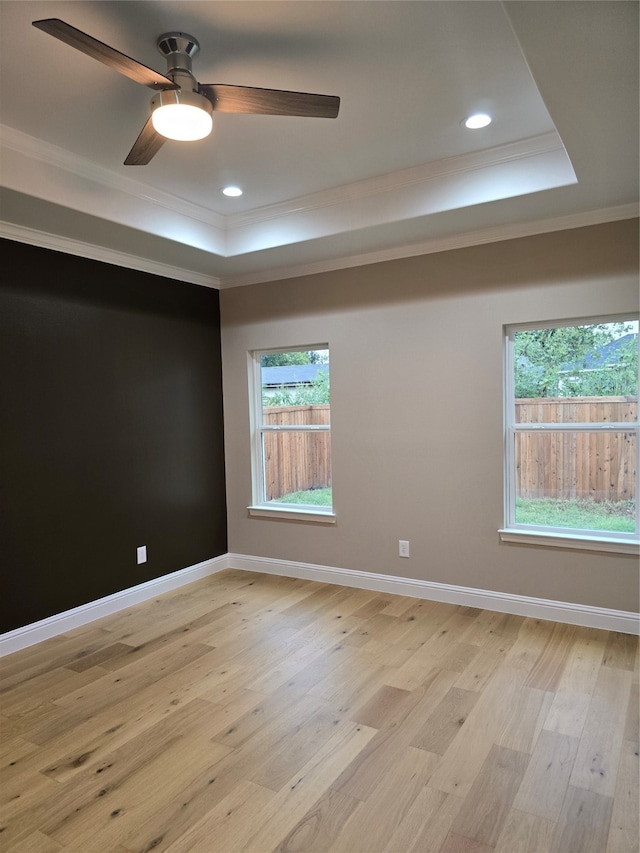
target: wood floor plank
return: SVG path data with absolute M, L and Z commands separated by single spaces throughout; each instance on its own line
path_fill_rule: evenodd
M 638 638 L 632 635 L 615 632 L 609 632 L 608 639 L 605 648 L 603 658 L 603 666 L 606 666 L 633 671 L 638 647 Z
M 639 661 L 636 637 L 478 609 L 229 569 L 3 659 L 0 718 L 0 847 L 10 853 L 304 853 L 635 853 L 639 849 L 638 808 Z
M 64 850 L 62 845 L 38 831 L 35 831 L 18 843 L 7 848 L 2 848 L 7 853 L 57 853 Z
M 384 848 L 387 853 L 439 853 L 463 802 L 462 798 L 439 791 L 426 785 L 419 792 L 411 807 L 394 832 Z
M 262 825 L 258 831 L 244 847 L 245 853 L 262 853 L 266 850 L 273 850 L 319 800 L 340 774 L 366 746 L 375 734 L 375 730 L 370 729 L 355 723 L 346 723 L 339 727 L 334 735 L 302 769 L 291 779 L 283 787 L 262 811 L 260 817 Z
M 606 848 L 613 803 L 612 799 L 593 792 L 569 786 L 560 817 L 553 834 L 550 853 L 567 853 L 567 851 L 580 851 L 580 853 L 603 853 Z
M 19 651 L 0 660 L 0 693 L 12 690 L 19 684 L 36 678 L 46 672 L 64 667 L 102 648 L 107 644 L 113 641 L 109 632 L 93 624 L 90 630 L 79 634 L 77 630 L 68 634 L 52 638 L 34 646 Z
M 591 695 L 593 691 L 603 659 L 607 638 L 606 632 L 588 628 L 576 628 L 573 646 L 569 652 L 565 666 L 557 685 L 556 690 L 560 690 Z
M 251 690 L 270 693 L 277 689 L 328 653 L 339 644 L 333 634 L 329 634 L 327 637 L 302 644 L 292 643 L 288 646 L 286 655 L 276 663 L 272 663 L 262 670 L 248 685 Z M 349 630 L 341 628 L 341 635 L 347 634 Z
M 360 802 L 337 791 L 328 789 L 276 847 L 273 853 L 290 853 L 294 851 L 302 853 L 328 853 L 337 835 L 353 813 Z
M 496 670 L 504 661 L 508 652 L 516 639 L 506 638 L 496 634 L 491 634 L 481 646 L 479 651 L 462 672 L 455 686 L 465 690 L 482 691 L 494 674 Z
M 368 837 L 367 848 L 370 853 L 378 853 L 386 848 L 395 827 L 399 825 L 409 812 L 418 795 L 426 785 L 438 759 L 435 755 L 409 746 L 399 751 L 397 759 L 390 771 L 379 779 L 378 783 L 366 801 L 359 804 L 336 837 L 330 849 L 339 851 L 356 850 L 361 846 L 363 837 Z
M 523 812 L 512 808 L 496 844 L 494 853 L 550 853 L 554 822 Z
M 444 843 L 440 849 L 440 853 L 493 853 L 494 848 L 472 839 L 453 833 L 449 833 Z
M 487 642 L 497 637 L 514 641 L 517 637 L 525 617 L 504 613 L 499 613 L 491 611 L 480 610 L 471 626 L 459 639 L 464 642 L 483 646 Z
M 532 618 L 525 618 L 521 626 L 517 636 L 506 655 L 504 665 L 515 670 L 521 670 L 528 673 L 536 666 L 550 639 L 554 628 L 554 623 Z
M 640 820 L 639 745 L 637 741 L 623 741 L 620 761 L 617 778 L 614 801 L 606 853 L 636 853 L 638 846 L 638 827 Z
M 398 643 L 384 643 L 376 639 L 371 639 L 361 647 L 361 655 L 367 662 L 389 667 L 398 668 L 404 664 L 412 655 L 415 649 L 405 647 L 412 644 L 412 640 L 406 632 Z
M 444 754 L 430 782 L 432 787 L 464 797 L 468 794 L 475 780 L 501 731 L 509 725 L 518 706 L 518 696 L 521 691 L 527 675 L 527 669 L 506 669 L 500 668 L 494 675 L 469 713 L 465 724 Z
M 319 706 L 327 706 L 327 703 L 319 702 L 316 698 L 303 694 L 290 696 L 287 705 L 283 704 L 283 691 L 277 695 L 271 694 L 266 696 L 248 711 L 229 725 L 213 734 L 214 740 L 231 748 L 236 748 L 245 744 L 254 736 L 269 728 L 273 731 L 276 726 L 283 731 L 283 735 L 294 731 L 296 725 L 301 726 L 317 711 Z
M 618 766 L 626 719 L 626 715 L 631 687 L 632 672 L 602 666 L 597 679 L 584 728 L 582 733 L 571 779 L 571 785 L 595 792 L 607 797 L 614 797 Z
M 525 774 L 513 803 L 514 808 L 553 822 L 559 819 L 562 804 L 564 800 L 578 747 L 578 739 L 546 730 L 541 732 Z
M 477 776 L 452 827 L 452 833 L 463 836 L 490 847 L 494 847 L 500 835 L 529 763 L 529 755 L 499 746 L 494 746 Z
M 638 740 L 640 731 L 640 689 L 637 683 L 632 682 L 623 736 L 625 740 L 634 741 Z
M 71 691 L 57 699 L 57 704 L 68 709 L 80 709 L 87 714 L 94 714 L 111 704 L 122 701 L 150 684 L 155 683 L 171 672 L 182 667 L 203 656 L 212 652 L 211 648 L 205 644 L 172 644 L 168 650 L 160 650 L 142 660 L 138 661 L 115 673 L 107 673 L 100 679 L 94 680 L 90 684 Z
M 212 626 L 226 611 L 226 605 L 192 619 L 186 617 L 184 621 L 176 627 L 147 641 L 133 644 L 128 642 L 119 644 L 122 648 L 121 654 L 110 657 L 101 664 L 104 669 L 113 672 L 128 666 L 162 648 L 170 648 L 175 641 L 179 640 L 183 642 L 187 640 L 191 643 L 200 642 L 211 633 Z
M 34 753 L 38 751 L 38 746 L 19 736 L 13 736 L 0 726 L 0 732 L 2 735 L 2 739 L 0 743 L 0 780 L 6 777 L 6 774 L 11 774 L 15 772 L 17 767 L 22 764 L 23 760 Z
M 553 693 L 534 688 L 523 686 L 521 690 L 516 694 L 513 708 L 504 721 L 500 731 L 496 736 L 495 743 L 500 746 L 527 753 L 532 752 L 544 723 L 548 716 L 553 699 Z
M 339 704 L 352 706 L 359 698 L 372 696 L 386 682 L 390 672 L 389 668 L 377 665 L 367 667 L 362 665 L 362 659 L 356 648 L 353 654 L 344 656 L 340 664 L 328 675 L 319 681 L 308 690 L 309 694 L 335 703 L 339 700 Z
M 213 765 L 195 768 L 181 790 L 179 796 L 161 804 L 144 819 L 139 821 L 129 834 L 126 840 L 133 853 L 152 850 L 160 853 L 178 841 L 193 828 L 215 812 L 214 822 L 225 813 L 221 805 L 228 797 L 233 804 L 237 790 L 247 782 L 246 777 L 253 769 L 256 763 L 266 760 L 271 744 L 266 732 L 264 738 L 251 744 L 249 748 L 243 746 L 229 752 Z M 234 836 L 238 833 L 245 837 L 243 829 L 237 826 L 234 819 L 225 828 Z M 274 793 L 255 786 L 261 796 L 255 803 L 262 802 L 263 793 L 267 803 Z M 251 836 L 256 831 L 256 825 L 252 824 Z
M 194 650 L 179 648 L 175 652 L 167 651 L 148 672 L 137 668 L 123 676 L 111 672 L 90 686 L 91 690 L 81 691 L 75 698 L 74 707 L 69 707 L 66 699 L 57 703 L 57 713 L 50 715 L 31 727 L 25 734 L 26 738 L 40 745 L 59 744 L 66 738 L 66 750 L 73 750 L 73 733 L 79 731 L 97 734 L 111 734 L 110 729 L 131 718 L 136 709 L 176 700 L 176 705 L 182 704 L 190 686 L 201 681 L 214 668 L 209 664 L 216 651 L 199 646 Z M 105 720 L 109 721 L 102 733 L 98 726 Z
M 166 847 L 167 835 L 155 835 L 146 846 L 147 850 L 166 851 L 170 853 L 212 853 L 212 843 L 217 850 L 233 853 L 241 850 L 257 829 L 256 816 L 266 807 L 273 797 L 274 793 L 251 782 L 243 781 L 218 803 L 201 819 Z
M 529 673 L 525 686 L 534 688 L 544 691 L 555 691 L 568 660 L 571 651 L 576 630 L 574 626 L 556 622 L 540 656 Z
M 82 772 L 67 782 L 60 784 L 43 776 L 52 788 L 49 796 L 41 798 L 34 805 L 26 802 L 3 822 L 2 838 L 12 842 L 23 839 L 31 831 L 37 829 L 65 844 L 65 838 L 58 838 L 58 832 L 64 832 L 69 825 L 78 826 L 86 833 L 92 826 L 91 819 L 85 820 L 86 813 L 93 815 L 96 805 L 107 820 L 110 816 L 109 807 L 119 815 L 122 803 L 113 803 L 127 780 L 145 773 L 147 766 L 160 756 L 164 755 L 172 744 L 179 743 L 190 728 L 201 724 L 203 706 L 196 700 L 183 707 L 168 719 L 162 721 L 137 738 L 133 746 L 126 744 L 109 755 L 96 766 L 92 765 L 83 768 Z M 87 841 L 74 835 L 74 841 L 82 850 Z M 142 784 L 138 796 L 143 797 L 149 792 Z
M 254 782 L 275 792 L 279 791 L 286 782 L 302 768 L 331 737 L 344 717 L 338 710 L 324 704 L 303 723 L 296 725 L 294 729 L 279 746 L 272 750 L 268 762 L 257 768 L 249 779 Z
M 457 642 L 456 635 L 467 629 L 473 617 L 461 615 L 455 611 L 447 621 L 440 625 L 437 629 L 403 666 L 390 675 L 388 683 L 399 688 L 411 690 L 421 685 L 425 679 L 434 668 L 445 669 L 447 662 L 452 657 L 452 645 Z M 462 671 L 469 662 L 468 651 L 463 652 L 456 652 L 455 657 L 457 661 L 456 671 Z M 474 650 L 471 656 L 471 660 L 480 647 L 470 647 Z
M 55 782 L 38 773 L 23 774 L 9 781 L 3 781 L 1 792 L 2 801 L 0 805 L 0 814 L 3 827 L 9 824 L 16 825 L 19 821 L 21 815 L 36 807 L 43 801 L 51 797 L 55 797 L 58 791 L 58 787 Z
M 564 690 L 558 690 L 555 695 L 544 724 L 544 729 L 573 737 L 580 738 L 585 724 L 591 699 L 590 695 L 571 692 Z
M 86 655 L 81 658 L 66 665 L 66 668 L 75 672 L 82 672 L 95 666 L 103 666 L 115 658 L 121 658 L 126 656 L 134 651 L 134 646 L 125 643 L 117 642 L 99 649 L 92 653 Z
M 387 726 L 396 719 L 398 715 L 411 699 L 411 692 L 397 688 L 383 685 L 372 697 L 353 713 L 351 719 L 371 728 L 379 729 Z
M 452 687 L 427 719 L 412 741 L 411 745 L 437 754 L 443 755 L 466 721 L 468 715 L 478 699 L 478 693 L 471 691 L 466 691 L 456 687 Z
M 368 619 L 357 617 L 357 612 L 353 618 L 360 618 L 361 626 L 345 638 L 345 644 L 360 647 L 367 645 L 373 635 L 381 642 L 387 645 L 400 642 L 409 629 L 408 624 L 394 616 L 378 613 Z
M 363 620 L 368 620 L 376 616 L 393 602 L 393 597 L 389 595 L 379 594 L 372 597 L 368 602 L 363 603 L 361 607 L 353 612 L 352 615 Z
M 145 738 L 144 751 L 138 754 L 130 747 L 124 755 L 114 754 L 94 771 L 87 771 L 86 786 L 82 777 L 73 780 L 65 789 L 69 801 L 74 793 L 72 809 L 62 809 L 41 824 L 44 832 L 64 844 L 104 849 L 125 842 L 131 831 L 152 814 L 174 801 L 188 779 L 195 773 L 212 767 L 229 752 L 228 748 L 210 741 L 211 732 L 205 703 L 195 698 L 186 713 L 173 715 L 168 722 L 171 727 L 161 724 Z
M 28 682 L 24 682 L 13 690 L 10 695 L 5 694 L 0 702 L 0 709 L 3 715 L 11 718 L 15 716 L 19 717 L 33 709 L 65 697 L 74 690 L 81 689 L 101 677 L 107 675 L 106 671 L 98 667 L 87 671 L 77 672 L 61 667 L 43 673 Z
M 369 797 L 377 785 L 380 778 L 389 772 L 394 765 L 399 751 L 409 746 L 426 717 L 439 703 L 450 688 L 455 677 L 455 673 L 434 670 L 430 680 L 422 687 L 411 692 L 407 702 L 403 703 L 396 717 L 383 728 L 377 731 L 367 746 L 342 773 L 332 786 L 336 790 L 363 801 Z

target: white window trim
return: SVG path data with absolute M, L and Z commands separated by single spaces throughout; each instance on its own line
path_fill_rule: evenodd
M 502 542 L 606 552 L 631 555 L 640 555 L 640 502 L 638 494 L 638 481 L 636 481 L 636 533 L 620 533 L 518 524 L 515 519 L 516 475 L 515 452 L 515 432 L 534 431 L 583 431 L 594 432 L 594 425 L 586 423 L 544 424 L 514 424 L 514 402 L 515 397 L 514 376 L 514 355 L 513 336 L 518 331 L 613 322 L 623 322 L 638 318 L 629 315 L 601 316 L 536 323 L 510 324 L 504 327 L 504 345 L 504 511 L 505 525 L 497 531 Z M 640 427 L 638 423 L 622 422 L 597 426 L 595 431 L 608 430 L 622 430 L 636 433 L 636 478 L 640 469 Z
M 522 528 L 502 528 L 498 531 L 500 538 L 503 542 L 583 550 L 599 551 L 634 556 L 640 556 L 640 544 L 636 541 L 623 540 L 616 537 L 591 536 L 587 534 L 561 533 L 556 532 L 552 529 L 548 531 L 539 530 L 534 527 L 529 531 Z
M 328 343 L 315 344 L 254 350 L 248 353 L 248 363 L 251 445 L 252 502 L 247 508 L 250 517 L 255 517 L 329 524 L 337 522 L 334 507 L 316 507 L 311 505 L 289 504 L 279 503 L 275 501 L 267 502 L 264 492 L 264 478 L 261 434 L 271 431 L 331 431 L 331 425 L 265 426 L 262 422 L 262 382 L 260 356 L 272 353 L 294 352 L 330 349 Z
M 336 516 L 334 511 L 328 508 L 324 509 L 317 507 L 311 507 L 308 509 L 303 509 L 298 505 L 294 505 L 293 509 L 286 509 L 286 505 L 280 504 L 275 506 L 267 505 L 251 505 L 247 507 L 250 517 L 274 518 L 310 522 L 332 524 L 336 523 Z

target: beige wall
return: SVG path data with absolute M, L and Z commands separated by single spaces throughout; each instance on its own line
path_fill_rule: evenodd
M 223 291 L 221 298 L 229 552 L 346 568 L 616 609 L 634 610 L 638 603 L 638 562 L 632 557 L 500 543 L 497 531 L 503 522 L 502 325 L 638 310 L 638 221 L 631 220 Z M 331 350 L 333 484 L 336 526 L 247 517 L 251 494 L 247 351 L 254 349 L 326 342 Z M 411 559 L 398 558 L 398 538 L 411 540 Z

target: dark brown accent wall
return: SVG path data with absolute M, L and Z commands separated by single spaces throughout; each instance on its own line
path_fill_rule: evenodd
M 3 277 L 0 286 L 0 558 L 3 574 L 0 616 L 0 632 L 5 632 L 227 552 L 223 441 L 219 307 L 218 291 L 11 241 L 1 241 Z M 136 565 L 136 547 L 147 545 L 148 563 Z

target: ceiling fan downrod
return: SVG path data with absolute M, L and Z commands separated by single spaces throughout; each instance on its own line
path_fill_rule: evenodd
M 165 57 L 167 64 L 167 76 L 183 89 L 197 91 L 197 82 L 192 72 L 192 59 L 200 50 L 199 42 L 194 36 L 181 32 L 170 32 L 162 35 L 158 38 L 157 45 L 158 51 Z

